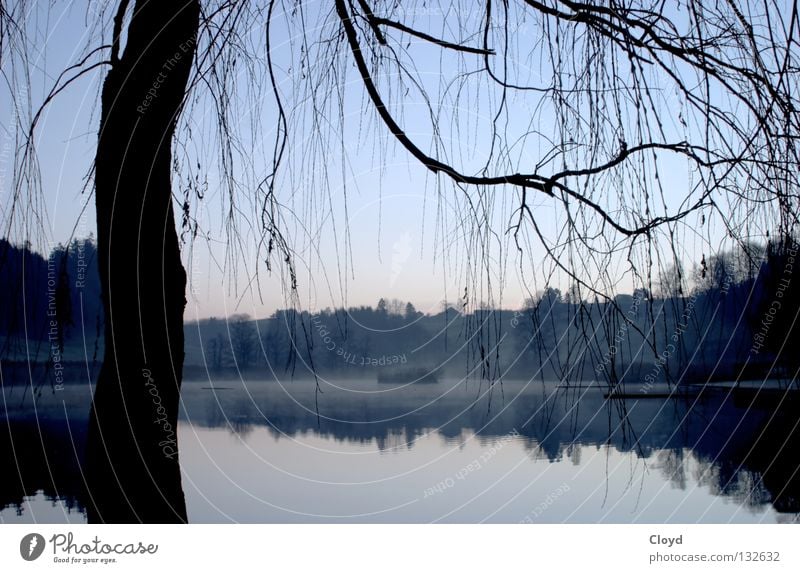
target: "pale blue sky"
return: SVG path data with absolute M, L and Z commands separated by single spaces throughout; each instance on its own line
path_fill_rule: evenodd
M 362 87 L 352 72 L 347 79 L 347 103 L 342 109 L 346 130 L 340 139 L 331 136 L 324 154 L 298 158 L 279 181 L 279 199 L 292 209 L 284 210 L 287 234 L 297 255 L 300 303 L 307 308 L 375 303 L 380 296 L 412 301 L 421 310 L 434 313 L 443 299 L 455 302 L 469 282 L 464 271 L 477 254 L 469 239 L 475 225 L 460 226 L 467 208 L 464 194 L 443 177 L 433 177 L 395 143 L 366 107 Z M 237 279 L 226 261 L 226 233 L 216 166 L 204 160 L 213 155 L 210 138 L 192 142 L 194 153 L 203 158 L 209 186 L 205 201 L 194 211 L 208 240 L 195 241 L 193 260 L 186 259 L 191 283 L 187 319 L 244 312 L 261 317 L 288 304 L 280 272 L 270 276 L 262 267 L 255 282 L 257 231 L 246 222 L 258 220 L 257 203 L 245 192 L 238 203 L 245 215 L 240 222 L 241 242 L 232 248 L 237 256 Z M 36 134 L 46 214 L 46 238 L 38 237 L 37 248 L 68 239 L 75 225 L 79 237 L 94 231 L 94 207 L 88 192 L 81 192 L 92 162 L 98 121 L 97 95 L 104 71 L 95 71 L 72 85 L 47 108 Z M 535 244 L 519 257 L 507 232 L 518 195 L 514 189 L 499 187 L 488 192 L 490 225 L 495 235 L 487 252 L 492 284 L 504 284 L 503 293 L 494 288 L 495 304 L 516 309 L 528 294 L 544 287 L 545 275 L 539 263 L 543 250 Z M 439 74 L 442 63 L 428 45 L 411 45 L 408 50 L 418 63 L 417 73 L 440 98 L 438 103 L 447 114 L 457 102 L 461 128 L 453 129 L 452 115 L 444 117 L 442 137 L 446 156 L 476 173 L 488 150 L 488 142 L 479 135 L 493 116 L 493 96 L 475 95 L 456 100 L 442 87 L 448 78 Z M 92 36 L 85 23 L 96 14 L 82 2 L 62 3 L 49 10 L 37 7 L 41 34 L 36 43 L 39 53 L 30 53 L 33 106 L 40 102 L 62 68 L 79 60 Z M 544 135 L 532 138 L 526 116 L 553 120 L 552 112 L 519 99 L 509 102 L 508 142 L 517 165 L 507 169 L 525 171 L 540 159 L 551 125 L 535 126 Z M 244 134 L 255 117 L 263 122 L 262 138 L 251 142 L 248 156 L 253 177 L 266 174 L 275 124 L 275 104 L 267 97 L 237 116 Z M 721 233 L 712 221 L 701 230 L 695 219 L 679 229 L 678 241 L 687 262 L 700 260 Z M 423 104 L 412 92 L 403 106 L 403 126 L 423 148 L 432 140 Z M 565 212 L 546 197 L 534 195 L 528 199 L 543 232 L 554 240 L 565 222 Z M 0 118 L 3 222 L 7 221 L 7 198 L 12 189 L 9 125 L 15 115 L 5 110 Z M 693 182 L 684 162 L 663 162 L 661 183 L 668 189 L 667 200 L 677 199 Z M 621 292 L 631 290 L 624 253 L 606 258 L 601 264 Z M 539 62 L 516 61 L 514 74 L 531 82 L 544 68 Z M 186 120 L 201 133 L 208 132 L 210 120 L 201 101 Z M 678 130 L 673 98 L 664 92 L 662 105 L 669 110 L 666 130 Z M 310 166 L 326 176 L 328 188 L 308 190 Z M 275 59 L 285 63 L 287 46 L 277 30 Z M 280 82 L 288 97 L 294 71 L 283 70 Z M 488 299 L 485 279 L 482 287 L 470 295 L 474 301 Z M 526 23 L 519 32 L 522 42 L 536 34 Z M 0 94 L 0 109 L 9 110 L 7 89 Z M 298 133 L 292 142 L 302 148 L 307 134 Z M 565 289 L 567 282 L 555 275 L 555 283 Z M 19 227 L 11 235 L 20 239 Z M 79 214 L 88 200 L 85 216 Z

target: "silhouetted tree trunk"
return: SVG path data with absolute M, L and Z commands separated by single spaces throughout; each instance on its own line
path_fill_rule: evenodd
M 89 517 L 91 522 L 185 522 L 186 512 L 177 452 L 176 429 L 184 353 L 183 321 L 186 276 L 182 265 L 171 200 L 171 145 L 177 117 L 182 107 L 193 58 L 199 21 L 198 0 L 136 1 L 129 26 L 124 54 L 119 56 L 119 39 L 127 1 L 122 1 L 115 20 L 112 65 L 103 85 L 101 121 L 96 160 L 96 202 L 99 262 L 105 318 L 105 355 L 92 406 L 87 450 Z

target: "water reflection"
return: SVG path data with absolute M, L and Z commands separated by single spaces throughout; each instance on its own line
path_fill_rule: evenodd
M 398 388 L 363 380 L 322 384 L 319 391 L 313 382 L 185 384 L 180 431 L 182 464 L 190 516 L 194 521 L 639 521 L 791 521 L 800 510 L 798 402 L 791 394 L 713 391 L 680 399 L 605 400 L 602 389 L 510 381 L 490 388 L 483 384 L 452 381 Z M 5 469 L 0 478 L 0 517 L 5 521 L 21 519 L 67 520 L 85 504 L 81 461 L 90 388 L 74 386 L 32 400 L 20 387 L 3 389 L 5 415 L 0 420 L 0 454 Z M 43 501 L 56 503 L 60 513 L 40 513 Z M 569 491 L 548 505 L 555 492 Z

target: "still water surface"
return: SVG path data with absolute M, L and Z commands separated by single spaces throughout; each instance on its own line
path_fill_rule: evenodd
M 606 400 L 598 386 L 566 387 L 540 382 L 504 381 L 502 386 L 452 380 L 431 384 L 389 385 L 370 380 L 322 381 L 318 392 L 314 381 L 185 383 L 179 435 L 184 487 L 191 522 L 578 522 L 712 523 L 798 521 L 800 485 L 797 400 L 787 395 L 734 395 L 727 388 L 683 399 Z M 33 401 L 29 388 L 4 387 L 0 412 L 0 452 L 4 468 L 0 481 L 0 522 L 84 522 L 81 460 L 91 387 L 74 385 L 54 394 L 46 390 Z

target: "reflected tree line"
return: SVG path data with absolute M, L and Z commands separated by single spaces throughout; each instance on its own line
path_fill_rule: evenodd
M 515 431 L 531 459 L 582 464 L 584 455 L 596 455 L 605 448 L 635 456 L 637 462 L 626 469 L 632 492 L 643 471 L 656 471 L 679 488 L 704 487 L 716 495 L 729 497 L 755 512 L 769 504 L 779 513 L 800 513 L 800 476 L 798 472 L 798 401 L 792 398 L 769 400 L 716 391 L 692 400 L 644 400 L 630 404 L 624 420 L 600 392 L 518 381 L 507 384 L 502 406 L 489 410 L 490 392 L 470 384 L 467 391 L 442 393 L 436 384 L 393 392 L 388 400 L 382 395 L 349 392 L 326 386 L 319 419 L 314 408 L 314 383 L 299 381 L 282 387 L 275 384 L 234 386 L 215 393 L 197 383 L 184 388 L 181 418 L 197 427 L 221 428 L 247 439 L 251 433 L 267 431 L 275 440 L 296 438 L 311 434 L 343 442 L 372 445 L 384 452 L 413 449 L 418 439 L 433 434 L 454 448 L 476 433 L 476 440 L 485 446 Z M 0 457 L 6 469 L 0 476 L 0 507 L 23 511 L 23 498 L 39 493 L 51 501 L 60 500 L 69 510 L 84 511 L 88 496 L 82 476 L 87 394 L 82 402 L 71 402 L 67 416 L 59 404 L 41 403 L 47 414 L 44 422 L 34 420 L 24 408 L 10 412 L 9 431 L 0 432 Z

